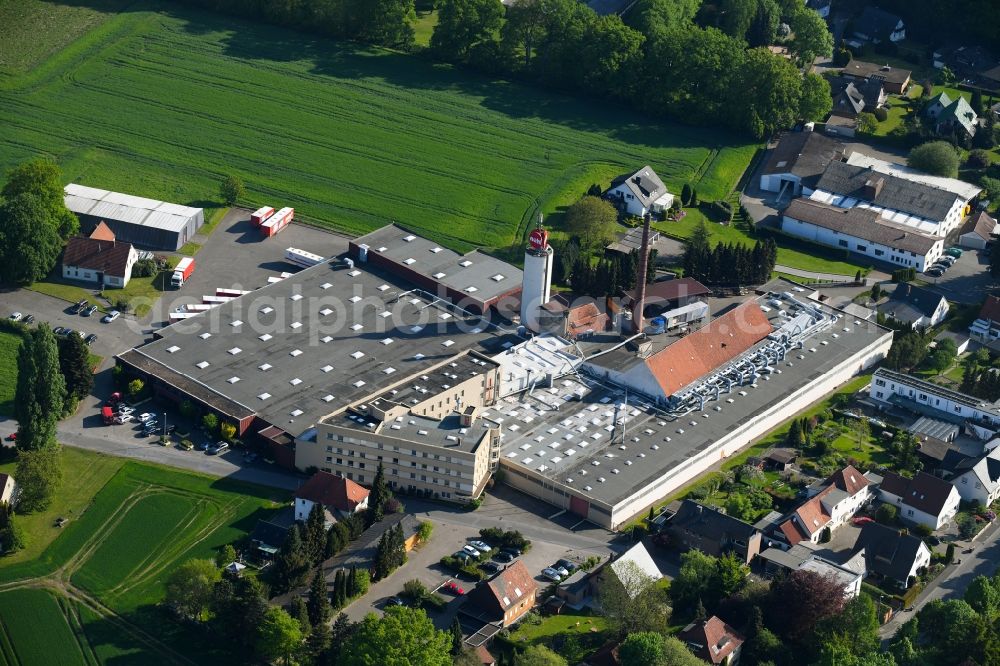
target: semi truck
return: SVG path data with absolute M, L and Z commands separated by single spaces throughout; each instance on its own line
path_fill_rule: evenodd
M 272 215 L 265 221 L 261 224 L 261 228 L 262 232 L 265 237 L 270 237 L 275 235 L 285 228 L 294 218 L 294 208 L 286 207 L 281 209 Z
M 251 221 L 255 227 L 259 227 L 274 213 L 274 209 L 268 206 L 264 206 L 255 211 L 251 215 Z
M 324 261 L 324 257 L 293 247 L 288 247 L 285 253 L 285 260 L 297 266 L 304 268 L 308 268 L 319 264 Z
M 171 286 L 177 288 L 181 287 L 189 278 L 193 274 L 195 267 L 195 260 L 191 257 L 186 257 L 181 259 L 175 268 L 171 278 Z

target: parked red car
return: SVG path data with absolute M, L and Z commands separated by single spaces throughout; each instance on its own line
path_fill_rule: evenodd
M 852 524 L 856 526 L 860 526 L 865 524 L 874 522 L 873 518 L 866 516 L 857 516 L 852 519 Z
M 464 589 L 460 587 L 453 581 L 450 581 L 441 587 L 445 591 L 458 596 L 464 595 Z

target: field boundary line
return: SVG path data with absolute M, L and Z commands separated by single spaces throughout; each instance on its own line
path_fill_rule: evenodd
M 6 624 L 0 617 L 0 655 L 3 655 L 7 661 L 12 666 L 16 666 L 21 664 Z
M 60 594 L 54 599 L 64 620 L 67 624 L 76 641 L 84 662 L 89 666 L 101 666 L 100 662 L 93 648 L 89 643 L 86 638 L 84 630 L 79 618 L 75 613 L 74 604 L 68 597 Z

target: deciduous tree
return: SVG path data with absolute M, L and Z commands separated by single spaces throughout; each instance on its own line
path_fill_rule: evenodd
M 832 100 L 830 86 L 827 80 L 813 73 L 806 73 L 803 78 L 801 86 L 801 96 L 799 110 L 799 114 L 802 119 L 808 121 L 819 121 L 825 118 L 830 112 L 832 108 Z
M 166 600 L 182 617 L 198 620 L 204 620 L 213 598 L 216 583 L 221 580 L 221 574 L 219 569 L 211 559 L 192 559 L 185 562 L 169 575 L 166 585 Z
M 50 506 L 55 493 L 62 481 L 61 448 L 58 443 L 52 443 L 33 450 L 21 450 L 18 454 L 18 461 L 15 474 L 20 490 L 18 510 L 27 513 L 44 510 Z
M 773 585 L 770 606 L 771 612 L 769 616 L 774 618 L 772 625 L 785 637 L 791 640 L 797 640 L 809 633 L 819 622 L 841 611 L 845 602 L 843 585 L 832 577 L 826 577 L 807 570 L 797 570 Z
M 637 666 L 663 666 L 665 662 L 664 636 L 655 632 L 638 632 L 629 635 L 620 647 L 620 656 L 622 663 Z
M 244 198 L 246 191 L 242 178 L 240 176 L 231 174 L 225 177 L 220 184 L 220 195 L 224 203 L 229 206 L 236 204 L 240 199 Z
M 516 657 L 515 662 L 516 666 L 567 666 L 567 661 L 561 656 L 544 645 L 534 645 L 528 647 Z
M 259 627 L 256 643 L 258 653 L 270 660 L 281 659 L 286 666 L 290 663 L 292 655 L 299 650 L 302 644 L 303 636 L 299 623 L 284 610 L 278 607 L 270 607 L 266 613 Z
M 794 34 L 790 49 L 803 65 L 811 63 L 818 56 L 828 57 L 833 54 L 833 38 L 823 18 L 814 10 L 801 5 L 799 9 L 791 16 L 789 24 Z
M 664 631 L 667 627 L 669 616 L 669 610 L 663 590 L 655 584 L 655 580 L 646 574 L 634 562 L 622 562 L 617 564 L 613 572 L 609 565 L 601 575 L 598 593 L 604 613 L 613 628 L 621 638 L 633 632 L 652 631 Z
M 44 278 L 53 268 L 62 249 L 62 243 L 50 210 L 37 194 L 26 193 L 4 200 L 0 207 L 0 282 L 16 285 L 26 285 Z
M 618 214 L 614 207 L 608 202 L 597 197 L 585 196 L 567 209 L 564 219 L 567 232 L 577 237 L 582 248 L 591 249 L 602 247 L 613 238 Z
M 403 607 L 392 607 L 380 618 L 372 614 L 367 615 L 343 646 L 337 666 L 380 666 L 384 664 L 409 664 L 425 666 L 451 666 L 452 658 L 450 653 L 451 639 L 448 633 L 436 630 L 424 611 Z
M 445 59 L 455 61 L 464 61 L 474 47 L 486 41 L 494 39 L 501 27 L 504 14 L 504 8 L 500 0 L 442 0 L 438 6 L 438 20 L 432 35 L 430 45 L 432 50 L 439 56 Z
M 5 199 L 10 201 L 26 195 L 36 197 L 39 204 L 37 210 L 47 212 L 44 217 L 63 241 L 79 231 L 79 223 L 77 217 L 65 206 L 63 177 L 60 169 L 53 161 L 42 158 L 36 158 L 23 163 L 10 170 L 7 175 L 7 181 L 0 194 Z
M 953 178 L 957 177 L 959 164 L 959 155 L 952 145 L 944 141 L 932 141 L 920 145 L 912 150 L 907 161 L 908 166 L 933 175 Z

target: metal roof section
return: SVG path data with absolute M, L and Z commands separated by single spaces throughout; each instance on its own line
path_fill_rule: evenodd
M 127 194 L 98 189 L 71 183 L 64 188 L 64 202 L 68 209 L 77 214 L 118 221 L 176 232 L 183 230 L 191 218 L 203 217 L 203 209 L 185 206 Z

